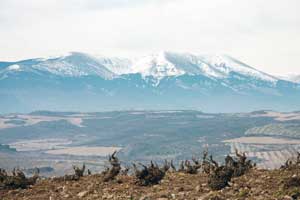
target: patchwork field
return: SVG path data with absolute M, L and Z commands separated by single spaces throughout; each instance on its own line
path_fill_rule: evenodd
M 266 169 L 271 169 L 278 168 L 284 164 L 287 158 L 291 158 L 295 156 L 300 149 L 300 140 L 296 139 L 279 138 L 269 137 L 240 137 L 242 138 L 237 138 L 229 140 L 226 140 L 223 142 L 230 146 L 230 150 L 231 154 L 234 154 L 236 149 L 241 152 L 245 152 L 247 156 L 252 158 L 258 160 L 258 167 Z
M 80 165 L 84 162 L 91 170 L 100 171 L 105 167 L 107 155 L 117 151 L 119 156 L 125 164 L 129 165 L 133 162 L 148 162 L 152 160 L 162 163 L 164 159 L 172 159 L 177 164 L 182 160 L 193 157 L 201 157 L 204 150 L 208 149 L 216 159 L 221 160 L 228 154 L 233 153 L 236 149 L 243 152 L 256 161 L 261 168 L 277 168 L 300 149 L 300 113 L 279 113 L 271 111 L 260 111 L 251 113 L 221 114 L 204 113 L 199 111 L 186 111 L 177 110 L 173 111 L 130 111 L 91 113 L 57 112 L 40 111 L 28 114 L 0 115 L 0 144 L 9 145 L 10 148 L 0 148 L 0 156 L 1 162 L 0 167 L 10 169 L 17 166 L 23 169 L 30 169 L 36 167 L 49 167 L 53 169 L 43 174 L 47 176 L 70 172 L 72 165 Z

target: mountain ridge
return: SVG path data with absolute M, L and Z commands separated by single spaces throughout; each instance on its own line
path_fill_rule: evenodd
M 167 51 L 163 51 L 158 53 L 132 59 L 128 58 L 124 58 L 100 56 L 93 56 L 85 53 L 77 52 L 71 52 L 61 56 L 23 60 L 15 62 L 0 62 L 7 67 L 9 63 L 14 64 L 21 64 L 29 61 L 38 63 L 33 66 L 35 69 L 47 70 L 52 73 L 57 73 L 59 76 L 59 72 L 64 75 L 76 76 L 93 75 L 93 73 L 102 76 L 96 72 L 87 70 L 86 72 L 75 71 L 79 69 L 73 69 L 73 73 L 63 70 L 69 68 L 75 67 L 72 64 L 74 60 L 78 62 L 75 65 L 85 64 L 84 68 L 94 67 L 94 70 L 98 70 L 95 66 L 105 68 L 116 75 L 132 74 L 139 73 L 144 77 L 148 76 L 152 76 L 156 78 L 163 78 L 169 76 L 177 76 L 185 74 L 196 75 L 202 73 L 208 76 L 217 78 L 224 77 L 230 72 L 248 73 L 252 73 L 252 75 L 259 75 L 260 78 L 264 77 L 274 81 L 279 78 L 258 70 L 228 55 L 206 55 L 206 56 L 187 53 L 181 54 Z M 181 67 L 176 64 L 176 60 L 181 59 Z M 190 66 L 182 66 L 184 62 Z M 232 67 L 233 64 L 236 67 Z M 195 67 L 192 70 L 191 67 Z
M 279 78 L 256 69 L 229 56 L 223 55 L 202 56 L 186 53 L 182 54 L 167 52 L 161 52 L 135 59 L 99 56 L 93 56 L 78 52 L 73 52 L 57 57 L 30 59 L 16 62 L 0 62 L 0 93 L 1 103 L 0 108 L 1 112 L 29 112 L 35 110 L 73 110 L 80 111 L 123 110 L 135 108 L 142 109 L 198 109 L 208 112 L 234 112 L 270 109 L 285 111 L 299 110 L 300 84 Z

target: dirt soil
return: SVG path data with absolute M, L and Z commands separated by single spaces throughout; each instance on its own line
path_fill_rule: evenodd
M 0 191 L 0 200 L 50 200 L 70 199 L 74 200 L 79 199 L 95 200 L 102 199 L 112 199 L 150 200 L 154 199 L 163 200 L 171 199 L 186 200 L 205 200 L 240 199 L 263 200 L 280 199 L 284 200 L 300 198 L 300 184 L 291 184 L 287 187 L 285 186 L 286 180 L 294 177 L 298 177 L 298 170 L 264 170 L 252 169 L 246 174 L 240 177 L 232 179 L 229 186 L 219 191 L 213 191 L 208 188 L 207 183 L 207 175 L 199 173 L 194 175 L 177 172 L 168 172 L 160 184 L 152 186 L 138 186 L 134 177 L 130 176 L 118 176 L 117 179 L 106 183 L 102 181 L 102 177 L 98 175 L 83 176 L 79 181 L 68 181 L 49 179 L 40 180 L 39 182 L 27 189 L 9 190 L 4 190 Z

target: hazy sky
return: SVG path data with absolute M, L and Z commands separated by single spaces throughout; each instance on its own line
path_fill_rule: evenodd
M 59 54 L 71 51 L 80 51 L 95 54 L 130 56 L 149 53 L 164 50 L 205 54 L 225 53 L 261 70 L 278 75 L 283 75 L 291 73 L 300 73 L 300 0 L 295 0 L 0 0 L 0 60 L 13 60 Z

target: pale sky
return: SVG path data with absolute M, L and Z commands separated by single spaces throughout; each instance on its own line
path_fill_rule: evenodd
M 79 51 L 88 53 L 112 56 L 137 56 L 164 50 L 179 52 L 187 52 L 199 54 L 228 54 L 258 69 L 275 75 L 300 74 L 300 0 L 295 0 L 0 0 L 0 60 L 9 61 L 62 54 L 71 51 Z

